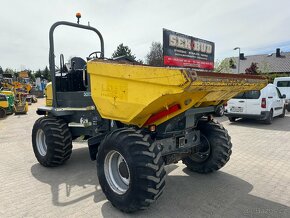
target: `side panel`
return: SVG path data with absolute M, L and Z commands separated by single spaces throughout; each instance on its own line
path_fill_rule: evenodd
M 247 114 L 260 115 L 262 110 L 263 111 L 267 109 L 265 109 L 261 108 L 261 99 L 266 96 L 266 90 L 264 89 L 260 91 L 251 91 L 247 93 L 247 97 L 246 102 L 247 106 Z
M 58 92 L 56 93 L 57 97 L 57 101 L 58 107 L 77 107 L 75 108 L 89 107 L 94 106 L 94 104 L 91 97 L 91 93 L 90 92 L 82 91 L 78 91 L 76 92 Z
M 195 108 L 220 105 L 241 92 L 251 90 L 259 90 L 265 86 L 266 80 L 261 77 L 256 77 L 241 75 L 198 72 L 187 70 L 145 66 L 120 64 L 108 61 L 95 60 L 87 62 L 88 72 L 90 74 L 92 98 L 99 112 L 103 118 L 117 120 L 127 124 L 132 124 L 141 127 L 147 125 L 147 121 L 154 116 L 169 110 L 172 106 L 178 106 L 179 109 L 162 117 L 151 124 L 159 125 L 164 122 L 191 108 Z

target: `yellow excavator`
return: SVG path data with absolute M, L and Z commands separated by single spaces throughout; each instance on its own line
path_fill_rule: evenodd
M 28 94 L 31 89 L 31 86 L 29 85 L 23 85 L 22 83 L 15 81 L 12 80 L 12 78 L 4 78 L 2 82 L 1 81 L 2 91 L 1 89 L 2 94 L 5 94 L 6 96 L 14 99 L 13 104 L 13 112 L 11 113 L 15 112 L 15 114 L 26 114 L 28 111 L 28 105 L 27 98 Z

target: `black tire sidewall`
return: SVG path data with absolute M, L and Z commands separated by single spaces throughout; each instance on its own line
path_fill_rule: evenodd
M 289 113 L 290 111 L 290 103 L 288 103 L 286 108 Z
M 35 123 L 33 127 L 32 134 L 32 143 L 33 149 L 35 156 L 40 164 L 46 167 L 54 167 L 63 164 L 68 158 L 69 160 L 72 150 L 72 140 L 70 131 L 67 131 L 67 125 L 63 126 L 64 121 L 54 118 L 47 117 L 43 117 L 38 119 Z M 47 152 L 43 157 L 39 152 L 37 147 L 36 136 L 37 138 L 37 133 L 40 128 L 44 132 L 47 148 Z M 52 125 L 56 128 L 60 128 L 61 132 L 55 132 L 52 127 Z M 62 128 L 59 127 L 61 124 Z
M 282 114 L 278 117 L 283 118 L 284 118 L 286 114 L 286 107 L 284 105 L 283 110 Z
M 36 157 L 39 162 L 40 163 L 45 166 L 47 166 L 50 161 L 53 157 L 53 154 L 51 146 L 48 146 L 47 147 L 47 151 L 45 156 L 42 156 L 39 152 L 37 145 L 36 139 L 38 130 L 41 129 L 44 133 L 46 140 L 46 144 L 49 145 L 51 142 L 50 138 L 48 136 L 48 132 L 51 131 L 49 128 L 45 128 L 45 126 L 39 121 L 41 121 L 41 117 L 35 124 L 33 128 L 32 134 L 32 138 L 33 150 Z
M 123 146 L 119 144 L 118 143 L 116 147 L 112 144 L 112 140 L 109 140 L 109 143 L 104 144 L 103 146 L 101 145 L 104 149 L 99 149 L 97 156 L 97 172 L 100 184 L 104 193 L 105 193 L 108 199 L 112 202 L 117 201 L 118 206 L 119 205 L 126 204 L 130 204 L 131 202 L 138 193 L 136 193 L 134 186 L 134 184 L 136 184 L 135 174 L 134 163 L 130 155 L 127 155 L 128 153 L 126 146 Z M 130 179 L 129 188 L 124 194 L 120 195 L 114 192 L 110 187 L 106 179 L 105 173 L 104 170 L 104 164 L 106 156 L 111 150 L 114 150 L 120 153 L 124 158 L 127 163 L 129 169 L 130 175 Z
M 183 159 L 183 163 L 185 163 L 189 169 L 195 172 L 202 173 L 209 173 L 218 170 L 224 166 L 230 158 L 232 145 L 230 139 L 230 137 L 227 132 L 222 126 L 222 125 L 215 121 L 208 121 L 210 122 L 201 121 L 198 126 L 198 128 L 205 137 L 206 137 L 210 144 L 210 153 L 207 159 L 201 162 L 195 161 L 189 157 Z
M 6 116 L 6 110 L 4 108 L 0 108 L 0 118 L 5 118 Z
M 273 109 L 271 109 L 268 115 L 268 116 L 265 121 L 266 124 L 272 124 L 273 118 Z
M 165 184 L 166 173 L 164 167 L 164 161 L 161 155 L 161 150 L 153 142 L 151 138 L 148 134 L 144 134 L 139 131 L 138 132 L 133 128 L 121 128 L 109 133 L 102 142 L 98 150 L 96 161 L 97 165 L 97 172 L 100 184 L 104 193 L 112 205 L 124 212 L 128 213 L 147 208 L 152 203 L 159 198 L 163 191 Z M 130 173 L 130 178 L 128 190 L 125 193 L 121 194 L 116 193 L 109 185 L 105 175 L 105 170 L 104 168 L 106 155 L 113 150 L 118 152 L 122 155 L 126 162 Z
M 237 118 L 235 117 L 228 117 L 229 121 L 231 122 L 235 122 Z

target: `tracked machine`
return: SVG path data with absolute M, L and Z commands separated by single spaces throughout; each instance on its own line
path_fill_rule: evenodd
M 46 87 L 46 105 L 37 109 L 37 114 L 43 116 L 34 123 L 32 134 L 32 142 L 35 155 L 40 164 L 46 167 L 54 167 L 62 165 L 70 158 L 72 151 L 72 141 L 81 136 L 87 140 L 91 159 L 96 161 L 99 182 L 105 195 L 114 206 L 124 212 L 132 212 L 146 208 L 160 197 L 164 189 L 166 174 L 164 166 L 182 161 L 191 171 L 205 174 L 219 170 L 229 161 L 232 151 L 232 144 L 227 130 L 211 116 L 219 105 L 223 105 L 231 98 L 241 92 L 262 89 L 266 84 L 266 80 L 257 76 L 198 72 L 188 69 L 180 69 L 155 67 L 126 63 L 122 63 L 104 58 L 104 42 L 101 33 L 96 29 L 90 26 L 61 21 L 52 25 L 49 35 L 50 48 L 49 58 L 52 83 Z M 73 57 L 69 64 L 65 64 L 63 55 L 60 56 L 60 70 L 56 71 L 55 66 L 54 41 L 53 33 L 58 26 L 68 26 L 92 31 L 96 33 L 100 41 L 100 50 L 91 53 L 86 61 L 78 57 Z

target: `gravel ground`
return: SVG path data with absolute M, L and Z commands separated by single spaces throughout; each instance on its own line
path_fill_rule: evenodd
M 11 116 L 0 120 L 0 146 L 1 150 L 0 157 L 0 217 L 136 217 L 256 217 L 290 217 L 290 113 L 284 118 L 276 118 L 271 126 L 252 121 L 242 120 L 235 123 L 229 123 L 226 118 L 217 118 L 228 130 L 233 142 L 233 154 L 228 164 L 218 172 L 208 175 L 200 175 L 188 171 L 181 162 L 166 167 L 167 174 L 166 187 L 162 196 L 147 210 L 128 215 L 120 212 L 109 204 L 102 192 L 97 179 L 95 163 L 90 160 L 87 145 L 83 143 L 74 143 L 74 149 L 71 159 L 63 166 L 56 168 L 45 168 L 38 164 L 33 153 L 31 143 L 31 132 L 33 124 L 38 117 L 35 112 L 37 107 L 45 103 L 41 98 L 38 103 L 30 106 L 28 115 Z

